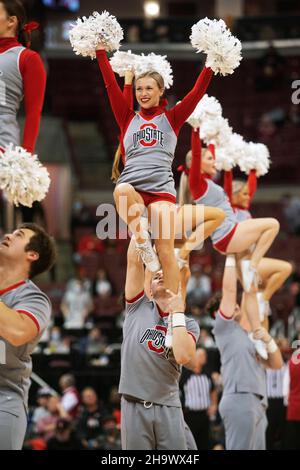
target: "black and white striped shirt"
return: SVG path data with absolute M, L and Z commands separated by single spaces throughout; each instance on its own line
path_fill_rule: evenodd
M 206 410 L 210 407 L 211 403 L 211 399 L 210 394 L 213 389 L 214 391 L 214 385 L 211 378 L 208 374 L 204 373 L 196 374 L 190 371 L 186 371 L 182 377 L 182 386 L 184 397 L 184 407 L 189 410 L 196 411 Z
M 270 398 L 283 398 L 283 380 L 287 366 L 286 363 L 281 369 L 277 370 L 268 369 L 266 370 L 267 384 L 267 397 Z

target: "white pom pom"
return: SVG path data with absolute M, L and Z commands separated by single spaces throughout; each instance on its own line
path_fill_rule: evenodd
M 232 133 L 227 141 L 225 141 L 223 147 L 216 148 L 216 168 L 221 171 L 221 170 L 228 171 L 232 169 L 236 164 L 239 160 L 243 158 L 244 150 L 246 143 L 243 139 L 243 137 L 236 133 Z
M 215 74 L 218 73 L 225 75 L 232 74 L 235 68 L 237 68 L 242 58 L 241 53 L 241 42 L 235 37 L 230 32 L 223 20 L 210 20 L 207 18 L 201 20 L 192 27 L 192 33 L 190 37 L 192 46 L 197 49 L 197 52 L 203 52 L 207 55 L 206 66 L 211 68 Z
M 227 149 L 223 147 L 224 148 L 216 148 L 215 151 L 216 159 L 215 163 L 217 170 L 222 171 L 222 170 L 227 171 L 231 170 L 234 166 L 234 160 L 232 155 Z
M 268 173 L 270 165 L 270 154 L 268 148 L 263 144 L 250 142 L 246 145 L 243 158 L 238 162 L 241 170 L 242 171 L 248 174 L 251 170 L 255 170 L 258 177 L 262 176 Z
M 217 117 L 222 115 L 222 108 L 219 102 L 215 97 L 205 94 L 201 100 L 200 100 L 192 114 L 189 117 L 186 122 L 190 124 L 194 128 L 201 127 L 203 123 L 207 120 L 213 119 Z
M 73 49 L 76 55 L 88 56 L 94 59 L 96 56 L 96 49 L 99 44 L 102 44 L 107 52 L 111 52 L 119 49 L 121 40 L 123 39 L 123 30 L 115 17 L 111 15 L 106 11 L 105 11 L 100 14 L 96 11 L 89 17 L 78 18 L 76 23 L 69 32 L 70 41 Z
M 228 125 L 228 120 L 219 115 L 214 118 L 208 119 L 204 121 L 201 127 L 201 137 L 207 145 L 214 144 L 216 148 L 220 147 L 224 147 L 229 140 L 232 133 L 232 128 Z
M 124 77 L 126 72 L 126 71 L 130 71 L 134 72 L 135 70 L 135 64 L 138 59 L 138 57 L 136 54 L 132 54 L 130 50 L 126 52 L 124 51 L 116 51 L 110 60 L 111 65 L 114 72 L 118 74 L 120 77 Z
M 25 206 L 31 207 L 33 202 L 43 200 L 48 191 L 50 183 L 49 175 L 47 170 L 39 161 L 36 155 L 31 154 L 21 147 L 14 147 L 11 143 L 0 156 L 0 189 L 3 190 L 8 200 L 17 206 L 21 204 Z
M 258 177 L 262 176 L 268 173 L 268 172 L 271 162 L 270 154 L 268 149 L 266 145 L 257 142 L 256 147 L 256 173 Z
M 135 62 L 135 77 L 137 78 L 141 75 L 148 72 L 155 72 L 159 73 L 162 77 L 164 82 L 164 86 L 167 90 L 173 83 L 173 72 L 170 63 L 166 60 L 166 56 L 163 56 L 152 53 L 149 54 L 137 56 L 137 60 Z

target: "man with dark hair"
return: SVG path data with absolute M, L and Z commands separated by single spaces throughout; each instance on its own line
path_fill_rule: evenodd
M 28 391 L 30 386 L 30 378 L 32 367 L 31 355 L 49 322 L 51 314 L 51 303 L 47 296 L 29 279 L 35 275 L 50 269 L 55 260 L 55 247 L 54 242 L 48 234 L 41 228 L 34 224 L 23 224 L 11 234 L 6 234 L 0 244 L 0 450 L 17 450 L 22 448 L 27 422 Z

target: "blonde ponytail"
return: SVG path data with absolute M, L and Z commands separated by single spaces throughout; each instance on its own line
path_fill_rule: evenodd
M 111 179 L 115 184 L 120 175 L 119 166 L 120 161 L 122 153 L 121 152 L 121 145 L 119 144 L 117 149 L 115 153 L 114 160 L 112 168 Z

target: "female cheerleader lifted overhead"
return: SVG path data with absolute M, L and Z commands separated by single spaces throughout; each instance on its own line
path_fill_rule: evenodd
M 213 207 L 203 206 L 199 206 L 192 204 L 192 198 L 189 204 L 179 205 L 176 210 L 175 217 L 175 253 L 180 271 L 189 265 L 189 255 L 191 251 L 201 246 L 205 239 L 224 221 L 225 215 L 221 209 Z M 134 73 L 129 70 L 125 72 L 123 94 L 129 106 L 133 109 L 133 102 L 132 85 L 134 77 Z M 124 165 L 124 150 L 120 143 L 115 155 L 112 171 L 112 179 L 115 183 L 120 175 L 119 168 L 119 164 L 121 157 Z M 140 220 L 142 226 L 148 233 L 149 227 L 148 217 L 144 213 Z M 191 162 L 191 150 L 190 153 L 190 164 Z
M 216 173 L 215 160 L 213 155 L 209 149 L 203 148 L 202 150 L 199 129 L 192 130 L 192 161 L 189 178 L 190 189 L 194 200 L 197 204 L 205 204 L 216 207 L 222 208 L 226 215 L 224 222 L 219 226 L 211 236 L 214 248 L 218 251 L 224 254 L 236 254 L 244 252 L 252 248 L 250 260 L 242 260 L 241 265 L 244 291 L 249 292 L 258 283 L 257 274 L 259 263 L 266 252 L 270 247 L 279 230 L 279 224 L 277 220 L 273 218 L 269 218 L 251 219 L 238 222 L 226 194 L 222 188 L 212 180 Z M 258 312 L 254 310 L 248 313 L 251 326 L 253 331 L 261 327 Z

